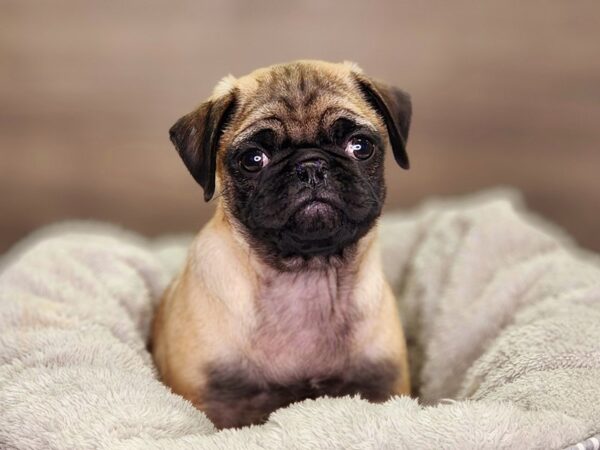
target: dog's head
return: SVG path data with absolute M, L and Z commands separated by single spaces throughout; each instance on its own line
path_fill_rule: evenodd
M 218 84 L 211 98 L 175 123 L 170 132 L 171 139 L 195 180 L 203 187 L 205 200 L 210 200 L 217 189 L 224 211 L 234 220 L 253 247 L 272 260 L 303 259 L 340 255 L 369 231 L 380 214 L 385 194 L 383 174 L 384 152 L 389 143 L 397 163 L 406 170 L 409 166 L 406 147 L 411 115 L 411 104 L 408 95 L 401 90 L 378 83 L 362 74 L 359 68 L 351 63 L 335 64 L 313 61 L 299 61 L 258 70 L 242 78 L 227 77 Z

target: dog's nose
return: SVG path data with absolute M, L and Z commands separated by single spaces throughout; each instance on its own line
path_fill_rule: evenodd
M 327 175 L 328 168 L 327 161 L 322 158 L 314 157 L 315 158 L 306 159 L 296 163 L 296 173 L 299 180 L 303 183 L 311 187 L 315 187 L 325 182 Z

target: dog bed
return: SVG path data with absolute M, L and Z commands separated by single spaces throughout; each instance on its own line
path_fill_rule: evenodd
M 521 210 L 516 196 L 498 193 L 460 202 L 434 201 L 408 214 L 388 214 L 381 222 L 381 242 L 385 269 L 398 297 L 408 341 L 413 379 L 418 398 L 396 397 L 382 404 L 371 404 L 357 397 L 327 398 L 303 401 L 274 412 L 265 425 L 217 432 L 206 416 L 161 384 L 146 348 L 152 311 L 170 278 L 183 262 L 189 237 L 149 240 L 111 227 L 94 224 L 67 224 L 37 233 L 4 258 L 0 276 L 0 449 L 19 449 L 248 449 L 487 448 L 598 448 L 600 428 L 600 268 L 594 255 L 585 254 L 556 231 Z

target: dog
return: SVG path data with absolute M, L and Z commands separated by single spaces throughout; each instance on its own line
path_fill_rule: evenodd
M 382 402 L 394 395 L 410 394 L 409 372 L 403 329 L 392 291 L 384 278 L 377 241 L 377 221 L 385 198 L 384 155 L 391 149 L 397 164 L 407 170 L 409 166 L 406 147 L 412 109 L 410 98 L 404 91 L 370 79 L 353 63 L 336 64 L 317 61 L 299 61 L 262 68 L 238 79 L 229 76 L 220 81 L 209 99 L 173 124 L 169 136 L 190 173 L 203 189 L 206 202 L 216 197 L 216 213 L 193 241 L 184 268 L 167 289 L 156 312 L 152 332 L 153 357 L 163 381 L 207 415 L 218 429 L 263 423 L 274 410 L 300 400 L 325 396 L 359 395 L 369 401 Z

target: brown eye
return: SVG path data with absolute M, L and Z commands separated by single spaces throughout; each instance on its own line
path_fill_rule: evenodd
M 258 149 L 252 149 L 243 153 L 240 159 L 240 165 L 244 170 L 248 172 L 255 173 L 259 171 L 269 163 L 269 159 L 265 153 Z
M 371 157 L 374 151 L 374 146 L 372 142 L 365 138 L 358 137 L 354 137 L 348 141 L 347 145 L 345 150 L 348 155 L 355 159 L 360 160 L 365 160 Z

